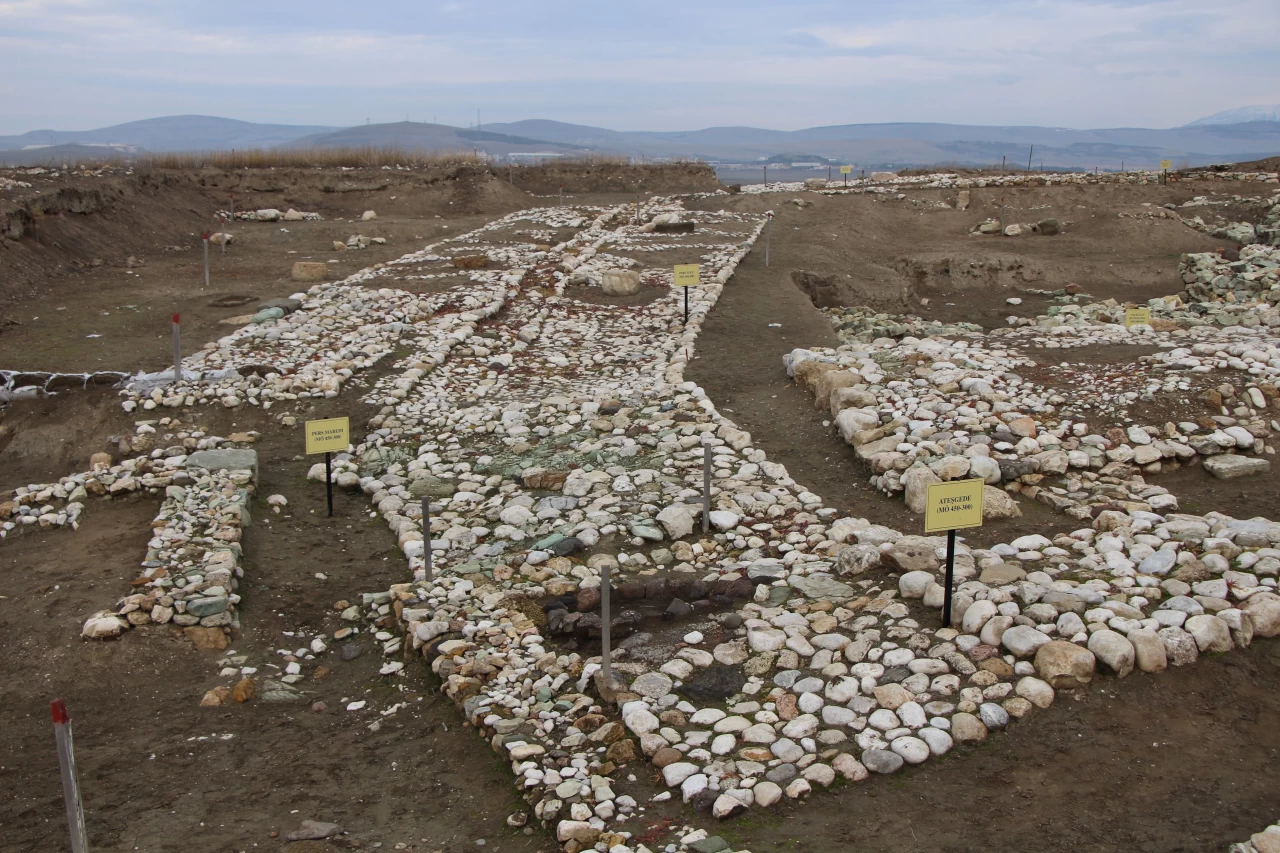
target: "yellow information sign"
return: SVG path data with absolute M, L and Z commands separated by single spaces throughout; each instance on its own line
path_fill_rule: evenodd
M 1171 168 L 1171 160 L 1165 159 L 1160 161 L 1160 168 L 1163 170 L 1167 170 Z
M 984 479 L 976 478 L 928 485 L 925 518 L 925 533 L 934 533 L 981 526 L 983 522 L 983 495 Z
M 1125 326 L 1128 328 L 1137 325 L 1151 325 L 1151 308 L 1130 308 L 1126 309 L 1125 318 Z
M 349 423 L 349 417 L 307 421 L 305 426 L 306 434 L 306 451 L 308 455 L 332 452 L 345 452 L 350 444 Z
M 844 165 L 840 167 L 840 174 L 850 174 L 852 170 L 852 167 L 848 165 Z
M 674 266 L 674 283 L 676 287 L 687 287 L 698 286 L 699 282 L 700 268 L 700 264 L 682 264 Z

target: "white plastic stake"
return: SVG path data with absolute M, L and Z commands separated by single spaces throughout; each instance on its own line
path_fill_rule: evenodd
M 71 722 L 64 700 L 58 699 L 51 703 L 52 713 L 64 794 L 64 801 L 69 827 L 72 853 L 88 853 L 87 835 L 83 812 L 83 806 L 78 784 L 78 777 L 75 764 Z

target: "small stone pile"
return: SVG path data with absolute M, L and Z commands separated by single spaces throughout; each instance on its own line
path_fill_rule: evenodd
M 1049 218 L 1033 223 L 1012 223 L 1002 226 L 999 219 L 988 219 L 976 225 L 971 229 L 970 233 L 976 235 L 991 234 L 1012 237 L 1034 234 L 1052 236 L 1061 233 L 1061 223 L 1055 218 Z
M 1262 221 L 1256 228 L 1256 241 L 1275 247 L 1280 247 L 1280 198 L 1274 196 L 1271 201 L 1275 202 L 1270 208 Z
M 126 596 L 114 610 L 97 613 L 85 623 L 82 635 L 90 640 L 115 637 L 130 627 L 155 623 L 180 625 L 201 647 L 223 647 L 226 641 L 210 640 L 208 633 L 227 633 L 239 623 L 234 609 L 240 598 L 236 591 L 243 573 L 240 541 L 243 527 L 249 523 L 249 505 L 256 476 L 256 453 L 251 450 L 220 449 L 173 453 L 164 457 L 168 483 L 165 487 L 166 498 L 156 518 L 142 573 L 133 586 L 147 589 Z
M 302 212 L 292 208 L 282 212 L 277 209 L 264 209 L 245 211 L 237 211 L 234 215 L 234 219 L 242 221 L 272 222 L 315 221 L 322 221 L 323 217 L 319 213 L 309 212 Z M 215 218 L 227 220 L 233 218 L 230 211 L 220 210 L 215 213 Z
M 964 336 L 983 333 L 981 325 L 966 322 L 948 323 L 926 319 L 913 315 L 902 315 L 875 311 L 865 306 L 822 308 L 823 313 L 827 315 L 842 340 L 847 344 L 868 343 L 883 338 L 951 336 Z
M 1215 253 L 1200 253 L 1184 255 L 1179 264 L 1179 274 L 1187 288 L 1178 296 L 1187 303 L 1229 302 L 1244 305 L 1262 302 L 1272 305 L 1280 302 L 1280 249 L 1253 244 L 1241 250 L 1239 260 L 1229 261 Z

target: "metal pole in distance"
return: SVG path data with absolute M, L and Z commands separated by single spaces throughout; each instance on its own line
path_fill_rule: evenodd
M 949 530 L 947 536 L 946 564 L 945 569 L 943 615 L 942 623 L 944 627 L 949 627 L 951 623 L 952 593 L 954 581 L 954 565 L 956 534 L 956 530 Z
M 203 234 L 204 277 L 204 285 L 207 289 L 210 284 L 209 261 L 209 240 L 211 235 L 208 231 Z
M 424 497 L 421 503 L 422 507 L 423 525 L 424 549 L 424 560 L 426 579 L 430 581 L 433 577 L 431 537 L 430 514 L 430 497 Z
M 182 380 L 182 369 L 181 365 L 182 361 L 180 335 L 180 314 L 174 313 L 172 317 L 173 354 L 174 372 L 174 382 L 176 383 Z
M 331 461 L 331 452 L 325 452 L 325 459 L 326 482 L 328 514 L 329 518 L 333 516 L 333 501 L 332 484 Z
M 83 812 L 82 798 L 79 791 L 70 718 L 64 701 L 59 699 L 51 702 L 52 715 L 64 793 L 64 801 L 69 827 L 72 853 L 88 853 L 87 835 Z
M 703 532 L 708 534 L 710 525 L 709 516 L 711 509 L 711 496 L 712 454 L 709 436 L 704 433 L 703 438 L 704 461 L 703 468 Z
M 225 252 L 227 240 L 227 236 L 229 232 L 229 219 L 223 219 L 219 217 L 222 228 L 222 238 L 220 241 L 220 253 L 225 256 Z
M 611 628 L 610 605 L 610 572 L 609 565 L 606 561 L 601 567 L 601 609 L 602 631 L 602 669 L 604 684 L 608 687 L 612 687 L 611 658 Z

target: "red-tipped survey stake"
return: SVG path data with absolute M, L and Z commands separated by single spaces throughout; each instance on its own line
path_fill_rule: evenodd
M 64 793 L 64 800 L 69 827 L 72 853 L 88 853 L 88 848 L 82 801 L 78 785 L 78 777 L 75 765 L 73 740 L 70 718 L 64 700 L 58 699 L 51 702 L 51 707 Z

